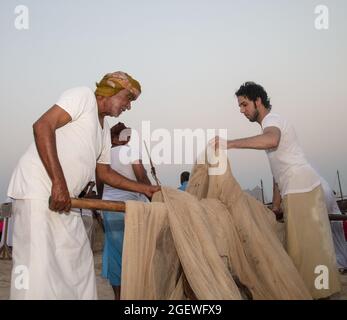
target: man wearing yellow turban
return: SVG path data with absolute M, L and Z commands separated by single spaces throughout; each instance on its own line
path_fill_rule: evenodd
M 109 97 L 116 94 L 122 90 L 126 89 L 133 95 L 135 100 L 141 93 L 141 87 L 138 81 L 134 79 L 126 73 L 118 71 L 113 73 L 106 74 L 100 82 L 96 84 L 97 88 L 94 94 L 101 96 Z
M 118 71 L 119 72 L 110 73 L 106 74 L 99 83 L 95 83 L 97 87 L 95 91 L 99 107 L 99 114 L 102 115 L 104 114 L 103 110 L 105 106 L 106 107 L 108 115 L 112 116 L 117 117 L 126 110 L 130 110 L 131 106 L 130 102 L 136 100 L 141 93 L 141 87 L 138 81 L 134 79 L 126 73 Z
M 11 299 L 97 299 L 93 256 L 80 214 L 71 210 L 71 197 L 77 197 L 87 184 L 97 176 L 98 180 L 112 187 L 142 193 L 149 197 L 160 188 L 131 181 L 110 168 L 111 141 L 109 128 L 105 116 L 118 117 L 124 110 L 130 110 L 132 101 L 137 99 L 141 92 L 141 85 L 129 75 L 123 72 L 113 72 L 105 75 L 97 85 L 95 92 L 86 87 L 78 87 L 65 91 L 56 103 L 33 124 L 35 140 L 20 160 L 12 176 L 7 195 L 13 199 L 14 232 L 13 239 L 13 274 L 11 284 Z M 26 285 L 18 286 L 18 268 L 26 267 Z M 49 196 L 51 200 L 48 208 Z

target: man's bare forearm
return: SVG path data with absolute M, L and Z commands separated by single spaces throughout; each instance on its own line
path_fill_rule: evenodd
M 35 123 L 33 127 L 36 146 L 40 157 L 43 164 L 53 184 L 56 183 L 64 183 L 66 186 L 66 181 L 63 172 L 62 168 L 59 161 L 57 152 L 55 131 L 47 125 L 39 123 Z
M 97 175 L 99 180 L 108 185 L 114 188 L 126 190 L 136 192 L 143 193 L 144 191 L 144 187 L 145 185 L 128 179 L 122 175 L 113 170 L 110 166 L 106 165 L 102 165 L 98 164 L 96 169 Z
M 144 184 L 148 185 L 152 185 L 152 184 L 147 175 L 144 175 L 140 177 L 136 177 L 138 182 Z
M 231 140 L 227 141 L 227 149 L 250 149 L 265 150 L 270 149 L 276 147 L 276 142 L 269 136 L 262 134 L 263 135 L 259 135 L 251 137 L 239 139 Z
M 138 182 L 148 185 L 152 185 L 147 175 L 147 172 L 143 165 L 141 161 L 138 163 L 131 164 L 136 178 Z
M 143 183 L 147 185 L 152 185 L 152 184 L 147 175 L 145 175 L 141 180 L 140 178 L 139 182 Z

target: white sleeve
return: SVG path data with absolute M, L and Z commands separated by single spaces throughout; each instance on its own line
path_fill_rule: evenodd
M 92 92 L 89 88 L 83 87 L 76 88 L 70 89 L 62 93 L 56 104 L 67 112 L 71 117 L 73 122 L 74 121 L 79 118 L 86 110 L 86 109 L 90 104 L 91 99 L 93 99 Z
M 266 117 L 262 123 L 262 128 L 264 129 L 268 127 L 276 127 L 281 130 L 283 129 L 283 123 L 280 118 L 274 115 L 270 115 Z
M 111 140 L 110 129 L 108 124 L 107 121 L 104 121 L 103 138 L 102 150 L 100 155 L 97 160 L 97 163 L 104 164 L 111 164 Z

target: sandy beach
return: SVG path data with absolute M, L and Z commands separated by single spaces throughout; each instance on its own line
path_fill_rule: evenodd
M 103 232 L 100 226 L 96 224 L 96 230 L 94 246 L 94 263 L 96 275 L 98 298 L 101 300 L 113 300 L 113 293 L 112 289 L 107 280 L 101 277 L 102 256 L 103 238 Z M 0 300 L 6 300 L 9 298 L 10 284 L 10 277 L 12 265 L 12 260 L 0 260 Z M 347 275 L 340 275 L 343 291 L 339 294 L 333 297 L 333 300 L 347 300 Z

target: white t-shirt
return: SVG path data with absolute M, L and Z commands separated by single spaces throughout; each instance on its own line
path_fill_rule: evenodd
M 96 99 L 92 90 L 86 87 L 78 87 L 66 91 L 62 94 L 56 104 L 66 111 L 71 116 L 72 121 L 60 128 L 56 130 L 56 141 L 58 157 L 64 174 L 71 197 L 77 197 L 89 181 L 93 180 L 95 173 L 96 163 L 110 164 L 110 150 L 111 146 L 110 131 L 107 121 L 104 121 L 104 129 L 101 128 L 98 116 L 98 111 Z M 8 196 L 15 199 L 48 199 L 51 193 L 51 188 L 52 184 L 40 158 L 34 141 L 27 151 L 21 158 L 13 173 L 8 190 Z
M 271 170 L 275 180 L 279 187 L 280 192 L 283 198 L 286 194 L 293 193 L 301 193 L 311 191 L 320 184 L 320 177 L 310 165 L 306 159 L 300 146 L 293 126 L 280 116 L 270 112 L 263 120 L 261 125 L 263 130 L 268 127 L 277 127 L 281 132 L 281 138 L 278 146 L 276 149 L 266 150 L 267 155 L 270 163 Z
M 139 154 L 135 150 L 131 150 L 130 146 L 126 145 L 116 146 L 111 149 L 111 165 L 112 169 L 116 171 L 120 174 L 131 180 L 137 181 L 136 177 L 133 170 L 132 164 L 139 160 L 139 157 L 135 156 Z M 105 184 L 103 194 L 103 200 L 124 201 L 129 200 L 148 201 L 148 199 L 142 194 L 135 192 L 128 191 L 115 188 Z

